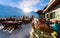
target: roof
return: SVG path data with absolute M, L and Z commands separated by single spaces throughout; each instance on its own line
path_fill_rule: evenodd
M 42 10 L 38 10 L 37 13 L 39 14 L 44 14 L 42 12 L 44 11 Z
M 60 0 L 52 0 L 44 10 L 43 13 L 46 13 L 47 12 L 57 5 L 60 4 Z

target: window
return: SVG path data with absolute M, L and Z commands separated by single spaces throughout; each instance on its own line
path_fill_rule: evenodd
M 49 18 L 49 14 L 47 14 L 47 18 Z
M 54 12 L 50 14 L 50 18 L 52 19 L 55 18 L 55 12 Z

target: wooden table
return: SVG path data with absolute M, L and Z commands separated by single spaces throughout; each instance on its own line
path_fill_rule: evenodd
M 19 22 L 15 21 L 2 21 L 1 23 L 4 27 L 4 29 L 12 28 L 17 29 L 18 28 L 19 29 L 21 27 L 22 21 L 17 21 Z
M 21 21 L 17 21 L 19 22 L 15 21 L 3 21 L 0 23 L 5 24 L 19 24 L 23 22 Z

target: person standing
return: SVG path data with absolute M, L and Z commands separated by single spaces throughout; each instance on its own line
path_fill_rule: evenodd
M 49 28 L 51 23 L 50 19 L 48 19 L 46 20 L 46 24 Z

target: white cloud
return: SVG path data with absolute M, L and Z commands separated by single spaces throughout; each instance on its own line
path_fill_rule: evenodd
M 39 9 L 44 9 L 41 7 L 43 7 L 48 4 L 46 2 L 42 2 L 45 0 L 21 0 L 18 2 L 15 1 L 15 2 L 11 0 L 0 0 L 0 4 L 7 5 L 12 7 L 16 7 L 21 9 L 25 12 L 36 11 Z M 36 8 L 35 5 L 36 5 L 39 4 Z M 38 8 L 37 9 L 37 7 L 38 7 Z
M 38 0 L 24 0 L 20 3 L 20 7 L 31 7 L 35 5 L 40 1 Z
M 34 5 L 35 5 L 39 2 L 41 1 L 39 0 L 22 0 L 20 4 L 19 4 L 21 9 L 25 10 L 25 8 L 28 8 L 30 11 L 34 9 Z M 32 9 L 31 10 L 31 8 L 32 8 Z
M 17 7 L 17 4 L 13 2 L 10 1 L 12 0 L 0 0 L 0 4 L 7 5 L 13 7 Z
M 31 12 L 31 9 L 27 8 L 25 8 L 23 9 L 24 13 L 26 13 L 27 14 Z

